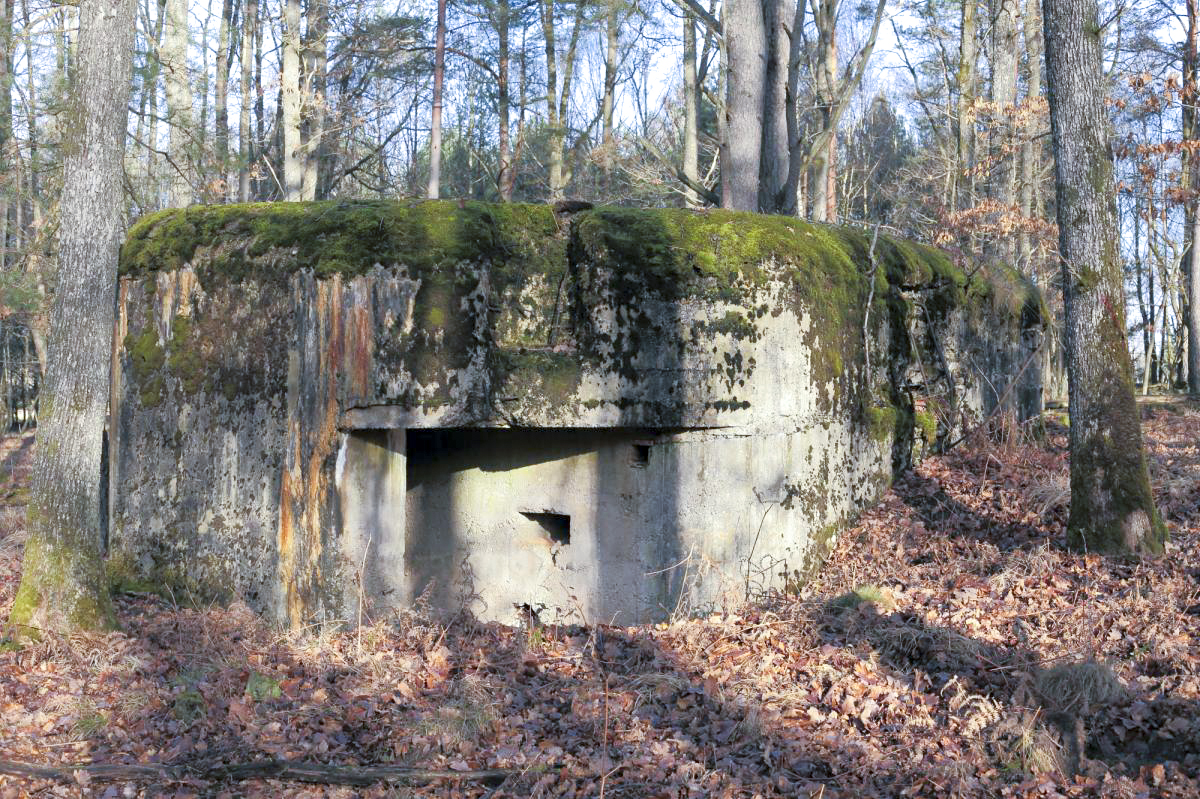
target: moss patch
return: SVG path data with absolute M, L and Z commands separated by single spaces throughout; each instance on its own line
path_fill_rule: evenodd
M 549 206 L 445 202 L 331 201 L 312 203 L 254 203 L 166 210 L 144 217 L 133 226 L 121 251 L 120 272 L 123 276 L 143 276 L 191 264 L 204 283 L 285 276 L 309 268 L 319 277 L 363 274 L 375 266 L 403 266 L 415 273 L 430 272 L 459 262 L 483 260 L 518 271 L 547 268 L 548 260 L 563 269 L 562 245 L 554 215 Z
M 934 414 L 926 410 L 918 410 L 914 412 L 914 419 L 917 429 L 921 432 L 922 436 L 927 443 L 932 444 L 936 441 L 937 436 L 938 422 Z
M 138 395 L 143 406 L 149 408 L 158 406 L 163 398 L 164 385 L 161 370 L 166 360 L 166 353 L 159 344 L 157 334 L 151 326 L 138 335 L 128 334 L 124 340 L 124 348 L 129 358 L 133 377 L 139 386 Z
M 58 631 L 95 630 L 105 631 L 116 629 L 116 620 L 107 586 L 103 579 L 103 569 L 85 546 L 69 540 L 50 543 L 36 533 L 30 537 L 25 549 L 22 577 L 10 615 L 10 624 L 20 635 L 37 638 L 37 626 L 53 628 Z
M 579 360 L 571 355 L 547 351 L 528 351 L 520 350 L 498 352 L 498 370 L 508 385 L 521 392 L 543 399 L 553 407 L 561 407 L 571 399 L 578 391 L 582 376 L 582 369 Z

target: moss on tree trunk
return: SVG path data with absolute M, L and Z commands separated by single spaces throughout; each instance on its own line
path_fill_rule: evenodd
M 100 463 L 104 422 L 108 401 L 118 248 L 121 234 L 121 209 L 112 199 L 120 196 L 128 79 L 131 71 L 135 5 L 132 0 L 84 0 L 80 5 L 80 36 L 77 46 L 77 70 L 65 152 L 57 288 L 51 315 L 51 334 L 27 522 L 29 533 L 21 582 L 10 620 L 20 630 L 35 632 L 112 628 L 115 624 L 101 552 L 100 505 Z
M 1071 508 L 1068 529 L 1069 543 L 1077 549 L 1110 553 L 1162 552 L 1167 531 L 1154 505 L 1143 449 L 1139 412 L 1134 398 L 1130 357 L 1126 339 L 1121 260 L 1118 246 L 1113 170 L 1101 64 L 1101 31 L 1096 0 L 1046 0 L 1044 19 L 1049 100 L 1056 169 L 1057 208 L 1066 313 L 1066 345 L 1069 383 Z

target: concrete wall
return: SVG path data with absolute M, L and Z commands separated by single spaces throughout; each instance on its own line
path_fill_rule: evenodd
M 300 623 L 316 618 L 354 620 L 418 601 L 511 622 L 525 604 L 549 618 L 637 622 L 716 605 L 808 576 L 845 522 L 880 495 L 918 447 L 954 438 L 999 403 L 1028 414 L 1040 403 L 1037 296 L 1005 274 L 969 280 L 940 252 L 884 239 L 873 255 L 863 234 L 746 214 L 600 209 L 567 220 L 542 207 L 318 203 L 173 211 L 139 223 L 124 249 L 112 408 L 110 571 L 201 597 L 241 597 L 274 618 Z

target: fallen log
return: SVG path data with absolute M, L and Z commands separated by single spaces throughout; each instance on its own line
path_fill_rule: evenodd
M 322 784 L 357 785 L 362 786 L 384 781 L 428 782 L 438 780 L 501 780 L 516 772 L 511 769 L 444 770 L 385 765 L 373 766 L 341 766 L 313 762 L 273 759 L 240 763 L 196 762 L 185 764 L 134 764 L 84 763 L 55 766 L 0 760 L 0 774 L 13 776 L 74 782 L 78 781 L 81 773 L 89 780 L 131 780 L 158 779 L 168 781 L 187 779 L 216 780 L 275 779 Z

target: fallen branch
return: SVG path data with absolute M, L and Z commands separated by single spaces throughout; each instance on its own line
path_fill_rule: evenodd
M 178 780 L 186 778 L 210 780 L 237 780 L 265 778 L 324 784 L 357 785 L 361 786 L 386 781 L 427 782 L 437 780 L 501 780 L 515 773 L 512 769 L 449 770 L 427 769 L 392 766 L 341 766 L 310 762 L 283 760 L 269 760 L 227 764 L 214 762 L 171 765 L 85 763 L 61 766 L 49 766 L 0 760 L 0 774 L 23 777 L 75 782 L 81 772 L 90 780 L 120 780 L 143 779 Z

